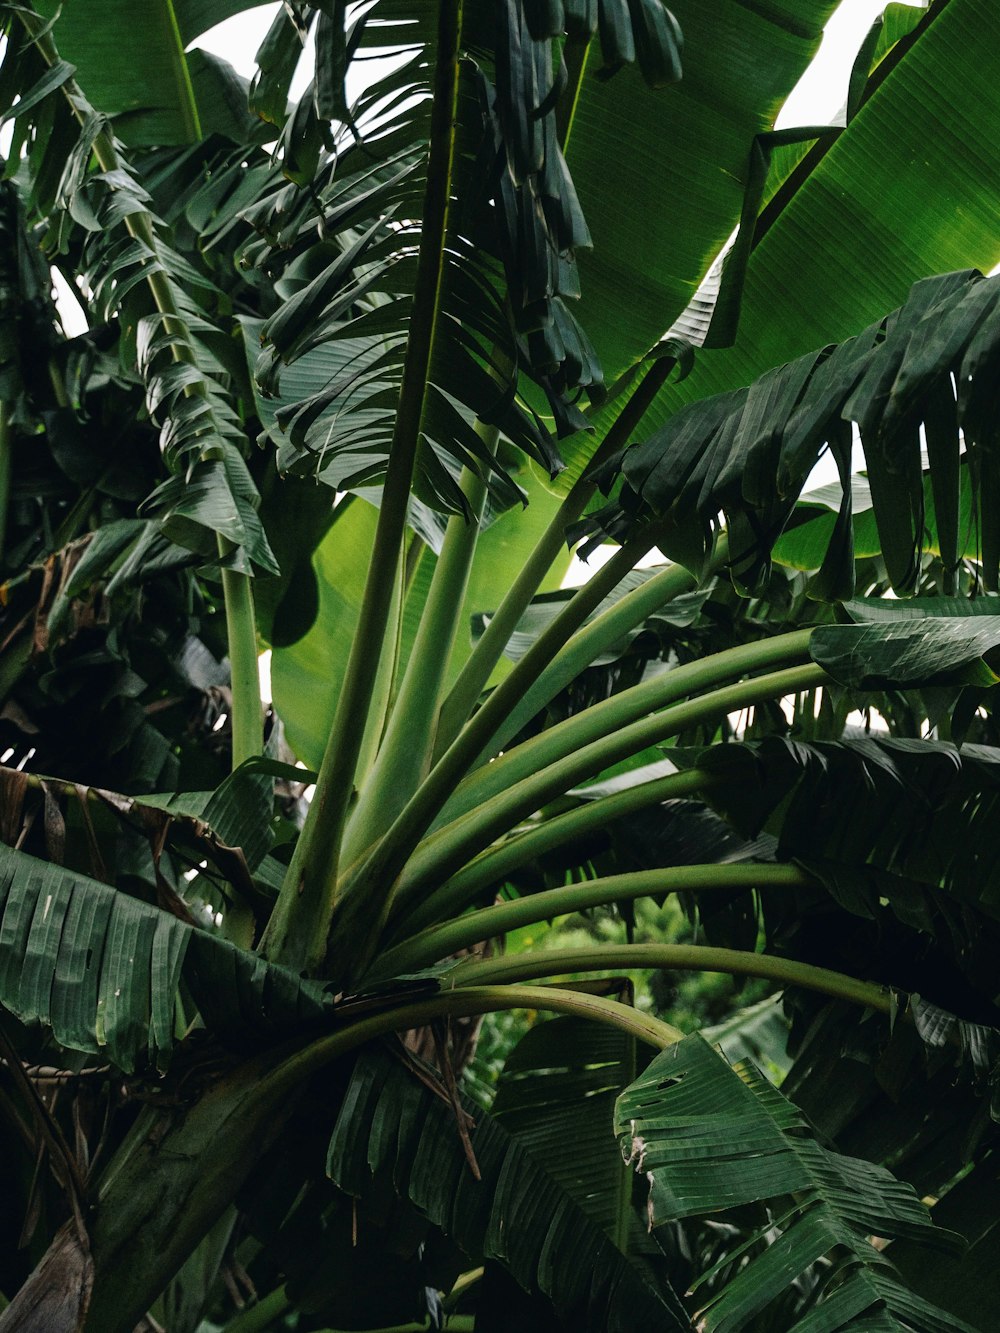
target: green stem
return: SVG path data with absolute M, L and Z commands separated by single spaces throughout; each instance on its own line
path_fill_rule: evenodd
M 624 874 L 565 886 L 494 905 L 432 927 L 382 954 L 366 982 L 420 970 L 462 949 L 522 927 L 607 904 L 674 892 L 797 887 L 813 884 L 814 880 L 796 865 L 741 863 L 674 867 Z
M 377 758 L 390 712 L 393 706 L 399 671 L 402 640 L 402 621 L 405 592 L 407 555 L 401 551 L 397 566 L 387 628 L 376 669 L 373 673 L 373 685 L 368 718 L 357 764 L 356 780 L 361 786 L 369 776 Z M 345 841 L 349 838 L 354 810 L 351 809 L 345 829 Z M 422 545 L 414 533 L 413 542 Z
M 343 861 L 348 862 L 372 845 L 398 815 L 430 768 L 435 729 L 444 682 L 461 618 L 487 494 L 486 480 L 465 468 L 459 482 L 469 504 L 470 516 L 451 515 L 410 656 L 375 765 L 367 782 L 361 788 L 344 842 Z M 496 450 L 499 434 L 497 427 L 476 423 L 475 428 L 492 454 Z
M 653 542 L 649 535 L 627 542 L 574 597 L 536 641 L 507 678 L 497 688 L 416 791 L 367 860 L 345 875 L 336 932 L 344 932 L 355 943 L 349 954 L 351 971 L 366 966 L 392 903 L 395 878 L 460 779 L 521 693 L 532 684 L 571 632 L 580 625 Z M 356 936 L 363 929 L 367 935 L 367 949 L 358 949 Z
M 441 0 L 438 16 L 438 47 L 431 116 L 430 146 L 414 295 L 414 315 L 410 324 L 397 411 L 371 560 L 356 632 L 310 810 L 260 949 L 268 958 L 315 971 L 326 956 L 331 917 L 337 900 L 341 843 L 374 689 L 372 663 L 379 660 L 389 618 L 397 565 L 405 533 L 408 504 L 420 435 L 427 381 L 439 313 L 453 170 L 463 0 Z M 351 940 L 343 940 L 344 949 L 352 950 Z
M 417 902 L 431 884 L 440 884 L 517 823 L 579 783 L 650 746 L 659 744 L 688 728 L 708 723 L 721 716 L 828 680 L 823 669 L 811 663 L 745 680 L 642 718 L 581 747 L 509 786 L 503 784 L 492 796 L 482 799 L 466 814 L 440 829 L 419 845 L 400 874 L 395 896 L 399 909 Z M 678 773 L 678 795 L 684 780 L 691 784 L 689 791 L 697 791 L 700 777 Z
M 888 989 L 876 983 L 865 982 L 839 972 L 783 958 L 737 950 L 694 945 L 658 944 L 638 944 L 619 946 L 604 945 L 477 961 L 465 960 L 448 974 L 447 981 L 457 986 L 504 983 L 582 972 L 652 969 L 713 972 L 766 979 L 787 986 L 797 986 L 886 1013 L 892 1012 L 892 998 Z
M 567 528 L 581 517 L 597 489 L 591 478 L 593 471 L 624 448 L 644 415 L 667 380 L 676 362 L 667 356 L 653 363 L 592 457 L 587 470 L 572 486 L 505 595 L 444 703 L 438 730 L 437 755 L 443 754 L 454 741 L 472 713 L 495 667 L 502 657 L 512 634 L 565 541 Z
M 469 811 L 480 808 L 486 799 L 511 788 L 514 784 L 565 757 L 683 699 L 759 670 L 800 663 L 808 657 L 808 649 L 812 627 L 727 649 L 667 671 L 574 714 L 477 769 L 456 790 L 443 813 L 452 820 Z
M 585 668 L 593 662 L 608 648 L 658 610 L 680 596 L 696 588 L 698 581 L 682 566 L 672 565 L 653 576 L 609 607 L 575 634 L 524 696 L 492 738 L 490 749 L 498 753 L 549 702 Z M 728 542 L 723 535 L 713 556 L 708 573 L 714 572 L 728 560 Z
M 648 532 L 627 542 L 578 590 L 562 610 L 546 627 L 509 674 L 493 691 L 440 761 L 435 771 L 436 783 L 442 787 L 452 779 L 454 783 L 489 745 L 501 724 L 556 657 L 565 644 L 654 544 L 655 538 Z
M 234 770 L 247 760 L 261 754 L 263 749 L 263 713 L 261 701 L 255 617 L 251 579 L 237 570 L 222 567 L 222 584 L 226 618 L 231 682 L 231 714 L 232 766 Z M 219 535 L 217 540 L 220 557 L 224 559 L 235 549 L 227 539 Z
M 586 800 L 576 808 L 543 821 L 535 827 L 491 848 L 460 870 L 438 889 L 420 900 L 413 911 L 403 917 L 393 934 L 410 936 L 436 922 L 453 917 L 475 903 L 484 891 L 504 882 L 514 870 L 543 854 L 604 829 L 614 820 L 680 796 L 703 792 L 713 781 L 712 776 L 699 770 L 690 770 L 682 774 L 673 773 L 598 799 Z

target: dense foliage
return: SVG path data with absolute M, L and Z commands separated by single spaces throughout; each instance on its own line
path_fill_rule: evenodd
M 0 1330 L 463 1330 L 960 1330 L 988 1327 L 995 1302 L 997 989 L 1000 618 L 1000 281 L 983 276 L 1000 260 L 1000 91 L 990 0 L 888 4 L 858 53 L 838 125 L 774 132 L 776 113 L 812 57 L 836 0 L 287 0 L 274 15 L 250 82 L 192 43 L 215 24 L 255 7 L 239 0 L 72 0 L 0 5 L 5 163 L 0 191 L 0 1172 Z M 605 557 L 578 591 L 560 590 L 571 547 Z M 275 704 L 261 708 L 257 656 L 270 650 Z M 810 490 L 824 457 L 840 480 Z

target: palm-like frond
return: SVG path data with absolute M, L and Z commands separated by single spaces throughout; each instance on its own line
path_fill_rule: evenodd
M 118 312 L 132 289 L 147 282 L 156 298 L 157 313 L 142 312 L 135 331 L 135 355 L 146 389 L 149 414 L 161 423 L 161 448 L 170 476 L 150 497 L 147 508 L 169 540 L 204 557 L 217 558 L 217 533 L 236 548 L 236 561 L 249 573 L 252 565 L 272 573 L 277 569 L 256 511 L 260 500 L 245 463 L 246 441 L 240 418 L 227 397 L 228 379 L 204 338 L 216 333 L 194 295 L 204 282 L 173 248 L 106 117 L 93 107 L 73 78 L 74 68 L 62 60 L 40 17 L 25 13 L 5 16 L 8 36 L 3 71 L 11 101 L 18 92 L 22 132 L 33 140 L 27 156 L 44 152 L 45 182 L 37 178 L 30 202 L 32 211 L 49 226 L 49 240 L 58 248 L 74 224 L 90 235 L 91 283 L 98 312 L 105 317 Z M 61 126 L 59 135 L 50 133 L 49 116 Z
M 532 404 L 516 396 L 521 368 L 541 387 L 560 436 L 586 424 L 573 402 L 582 391 L 598 401 L 603 393 L 600 364 L 565 301 L 577 294 L 574 253 L 590 239 L 559 144 L 556 114 L 567 77 L 552 43 L 566 25 L 574 40 L 588 40 L 599 19 L 598 5 L 582 16 L 506 4 L 468 13 L 463 39 L 476 59 L 464 61 L 459 89 L 453 203 L 443 261 L 441 311 L 422 412 L 416 493 L 444 512 L 470 512 L 456 480 L 462 466 L 483 478 L 501 507 L 520 496 L 473 423 L 491 426 L 552 473 L 562 466 L 548 427 Z M 257 376 L 265 391 L 278 388 L 281 365 L 299 357 L 312 360 L 326 381 L 318 392 L 277 412 L 281 464 L 287 470 L 312 474 L 344 490 L 380 481 L 389 452 L 412 302 L 429 131 L 429 77 L 435 50 L 435 6 L 383 3 L 360 14 L 339 40 L 343 60 L 394 51 L 395 67 L 363 90 L 351 107 L 315 86 L 284 124 L 285 173 L 310 192 L 282 185 L 246 212 L 261 239 L 246 246 L 245 261 L 286 276 L 295 293 L 261 333 L 266 348 Z M 638 56 L 648 80 L 657 84 L 676 73 L 680 34 L 660 4 L 624 6 L 616 1 L 600 7 L 602 40 L 612 68 Z M 317 107 L 341 122 L 332 158 L 319 152 Z M 313 166 L 299 174 L 289 164 L 296 153 Z M 265 60 L 279 57 L 276 33 Z M 257 85 L 265 98 L 270 74 Z
M 847 966 L 905 990 L 913 990 L 969 1018 L 994 1023 L 997 892 L 992 847 L 1000 753 L 991 747 L 970 744 L 959 749 L 950 744 L 882 737 L 809 744 L 772 736 L 754 744 L 720 746 L 698 757 L 706 775 L 707 800 L 744 835 L 752 837 L 765 828 L 776 837 L 775 857 L 804 865 L 842 910 L 871 924 L 848 931 L 843 937 L 826 936 L 816 927 L 827 911 L 810 892 L 797 903 L 767 897 L 764 907 L 770 935 L 814 961 Z

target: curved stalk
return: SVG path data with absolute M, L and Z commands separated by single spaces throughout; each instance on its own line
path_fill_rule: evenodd
M 444 753 L 452 744 L 472 713 L 518 622 L 538 590 L 553 561 L 565 543 L 567 528 L 581 517 L 598 488 L 591 478 L 593 471 L 623 449 L 675 366 L 676 360 L 665 356 L 652 364 L 591 458 L 588 468 L 570 489 L 497 609 L 442 706 L 435 757 Z
M 514 871 L 539 856 L 606 827 L 612 821 L 679 796 L 703 793 L 712 783 L 712 776 L 699 770 L 690 770 L 681 774 L 673 773 L 608 796 L 586 801 L 576 808 L 549 819 L 488 850 L 459 871 L 402 918 L 392 934 L 410 936 L 437 922 L 456 916 L 474 903 L 485 890 L 500 884 Z
M 784 986 L 797 986 L 886 1013 L 892 1010 L 891 992 L 877 983 L 865 982 L 842 973 L 789 959 L 743 951 L 694 945 L 635 944 L 553 951 L 548 955 L 538 952 L 516 957 L 462 962 L 447 977 L 455 986 L 491 984 L 582 972 L 660 969 L 713 972 L 772 980 Z
M 145 1107 L 101 1178 L 90 1234 L 97 1272 L 89 1317 L 92 1328 L 112 1333 L 133 1328 L 153 1299 L 221 1214 L 253 1164 L 284 1129 L 304 1080 L 333 1060 L 378 1037 L 428 1023 L 437 1017 L 473 1015 L 500 1009 L 523 1008 L 571 1014 L 610 1024 L 661 1050 L 684 1038 L 679 1029 L 616 1001 L 557 987 L 503 986 L 463 987 L 369 1016 L 299 1048 L 272 1049 L 221 1075 L 178 1117 L 175 1108 Z
M 736 863 L 674 867 L 617 875 L 537 893 L 482 909 L 430 928 L 381 955 L 366 982 L 420 970 L 464 948 L 504 934 L 512 930 L 603 905 L 676 892 L 698 892 L 719 890 L 802 887 L 816 883 L 811 876 L 793 864 Z
M 605 651 L 661 608 L 680 596 L 697 588 L 699 581 L 682 566 L 673 565 L 655 574 L 582 627 L 568 642 L 512 711 L 492 739 L 490 749 L 498 753 L 547 704 L 584 669 L 591 664 Z M 728 559 L 728 543 L 724 534 L 716 548 L 706 576 L 724 565 Z M 485 752 L 479 757 L 484 761 L 489 755 Z
M 437 57 L 431 118 L 431 137 L 414 296 L 414 311 L 405 355 L 399 401 L 371 560 L 357 626 L 333 724 L 320 769 L 314 798 L 260 949 L 268 958 L 315 971 L 326 955 L 331 917 L 339 894 L 340 849 L 373 692 L 372 662 L 380 656 L 389 618 L 396 568 L 405 532 L 408 502 L 419 441 L 425 394 L 439 312 L 455 148 L 462 0 L 442 0 L 439 8 Z M 340 941 L 348 953 L 354 948 L 350 938 Z
M 439 992 L 429 998 L 375 1014 L 315 1042 L 288 1064 L 301 1067 L 301 1074 L 296 1074 L 295 1081 L 331 1060 L 377 1037 L 422 1026 L 439 1017 L 461 1017 L 512 1009 L 531 1009 L 573 1015 L 609 1024 L 661 1050 L 683 1039 L 684 1033 L 671 1025 L 619 1002 L 603 997 L 550 986 L 512 985 L 465 986 Z
M 468 860 L 535 811 L 580 782 L 651 745 L 659 744 L 690 727 L 705 724 L 723 715 L 827 681 L 825 670 L 812 663 L 748 679 L 641 719 L 574 752 L 496 794 L 468 814 L 439 830 L 418 847 L 399 877 L 394 898 L 400 909 L 417 901 L 433 883 L 439 883 L 455 874 Z M 702 775 L 678 774 L 677 796 L 696 793 Z
M 655 543 L 655 537 L 648 532 L 628 541 L 574 595 L 564 608 L 542 632 L 506 678 L 499 684 L 436 766 L 427 785 L 438 790 L 458 782 L 462 775 L 479 757 L 509 713 L 555 659 L 567 641 L 642 557 Z
M 408 881 L 402 881 L 396 903 L 398 911 L 389 918 L 389 940 L 409 938 L 439 922 L 455 917 L 481 899 L 485 890 L 501 883 L 515 870 L 535 857 L 603 827 L 614 818 L 669 800 L 701 795 L 711 785 L 712 776 L 700 770 L 693 769 L 674 773 L 605 798 L 587 802 L 492 847 L 460 868 L 439 887 L 426 894 L 413 894 Z
M 484 801 L 571 754 L 685 698 L 759 670 L 807 661 L 811 627 L 728 649 L 671 670 L 614 695 L 562 721 L 476 770 L 459 786 L 441 813 L 452 820 L 471 810 L 481 808 Z

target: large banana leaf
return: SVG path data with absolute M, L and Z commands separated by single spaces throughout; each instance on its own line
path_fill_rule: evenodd
M 226 64 L 197 50 L 185 50 L 197 37 L 226 18 L 260 4 L 262 0 L 152 0 L 143 6 L 142 23 L 135 23 L 135 7 L 122 0 L 38 0 L 37 10 L 48 17 L 59 15 L 55 36 L 65 59 L 76 66 L 78 79 L 91 101 L 115 120 L 117 132 L 127 144 L 160 146 L 195 142 L 213 131 L 231 132 L 235 127 L 226 85 L 236 76 Z M 241 127 L 240 139 L 254 128 L 248 115 Z
M 941 1301 L 970 1321 L 975 1321 L 985 1326 L 984 1320 L 993 1318 L 987 1312 L 996 1310 L 1000 1292 L 995 1254 L 1000 1189 L 995 1150 L 978 1168 L 964 1177 L 935 1209 L 941 1222 L 963 1235 L 970 1248 L 958 1261 L 927 1253 L 905 1244 L 894 1248 L 893 1258 L 914 1290 L 931 1301 Z
M 763 908 L 769 936 L 777 947 L 818 964 L 872 977 L 887 985 L 914 991 L 969 1019 L 997 1024 L 995 962 L 1000 914 L 1000 888 L 992 849 L 1000 787 L 1000 752 L 991 747 L 885 737 L 806 744 L 772 736 L 759 742 L 716 747 L 698 756 L 698 765 L 708 774 L 706 799 L 747 838 L 766 828 L 776 838 L 775 857 L 803 864 L 823 887 L 797 894 L 765 896 Z M 815 930 L 816 919 L 831 912 L 830 899 L 847 914 L 841 931 Z
M 677 1277 L 646 1227 L 645 1190 L 624 1161 L 610 1132 L 616 1098 L 635 1079 L 638 1053 L 635 1038 L 618 1030 L 572 1018 L 558 1018 L 532 1025 L 505 1059 L 489 1114 L 514 1135 L 536 1161 L 657 1287 L 665 1280 L 678 1289 Z
M 971 1326 L 914 1295 L 901 1283 L 889 1259 L 871 1243 L 871 1236 L 910 1238 L 947 1248 L 956 1238 L 934 1227 L 927 1211 L 911 1188 L 896 1181 L 886 1169 L 832 1152 L 818 1144 L 801 1112 L 745 1061 L 733 1067 L 697 1035 L 658 1055 L 641 1077 L 619 1097 L 614 1120 L 624 1155 L 650 1179 L 650 1221 L 654 1227 L 669 1220 L 758 1203 L 767 1204 L 768 1216 L 761 1230 L 778 1232 L 761 1254 L 746 1261 L 698 1316 L 699 1329 L 735 1331 L 746 1327 L 810 1267 L 827 1259 L 832 1262 L 815 1305 L 793 1326 L 797 1332 L 854 1328 L 921 1331 L 971 1330 Z
M 989 1329 L 996 1300 L 996 1264 L 991 1262 L 998 1213 L 996 1161 L 997 1125 L 985 1109 L 983 1079 L 968 1077 L 971 1065 L 954 1032 L 936 1049 L 922 1043 L 914 1024 L 896 1023 L 891 1036 L 834 1003 L 813 1019 L 782 1090 L 804 1110 L 814 1125 L 845 1152 L 889 1165 L 894 1174 L 909 1181 L 920 1195 L 938 1198 L 932 1212 L 937 1223 L 962 1235 L 970 1247 L 961 1257 L 901 1239 L 888 1252 L 912 1290 L 982 1329 Z
M 490 1114 L 507 1130 L 512 1133 L 624 1252 L 627 1248 L 632 1216 L 631 1180 L 608 1133 L 615 1098 L 636 1076 L 635 1038 L 610 1027 L 598 1028 L 579 1019 L 558 1018 L 534 1025 L 508 1055 L 500 1076 Z
M 478 1110 L 470 1138 L 480 1178 L 474 1176 L 462 1146 L 452 1109 L 386 1053 L 371 1051 L 359 1058 L 330 1143 L 328 1173 L 341 1188 L 360 1198 L 375 1188 L 390 1184 L 426 1218 L 455 1240 L 474 1263 L 492 1259 L 503 1265 L 526 1291 L 544 1294 L 573 1328 L 601 1333 L 612 1330 L 685 1329 L 689 1324 L 677 1299 L 655 1293 L 606 1236 L 516 1139 L 484 1112 Z
M 262 1034 L 293 1030 L 323 1016 L 325 1004 L 322 988 L 225 941 L 88 877 L 0 846 L 0 1004 L 26 1022 L 43 1024 L 65 1048 L 106 1056 L 127 1073 L 146 1058 L 165 1068 L 177 1036 L 177 1006 L 182 983 L 187 989 L 210 1030 L 243 1037 L 250 1029 Z
M 609 380 L 620 374 L 675 322 L 739 219 L 752 166 L 755 136 L 770 129 L 780 107 L 816 52 L 825 22 L 837 7 L 836 0 L 778 0 L 778 4 L 721 0 L 709 7 L 697 0 L 670 0 L 684 35 L 683 76 L 679 84 L 651 95 L 629 69 L 604 82 L 594 76 L 600 67 L 596 49 L 589 56 L 566 154 L 595 244 L 592 252 L 582 255 L 580 317 L 603 361 Z
M 852 335 L 901 301 L 911 283 L 932 273 L 971 265 L 988 272 L 1000 258 L 1000 246 L 994 220 L 1000 189 L 1000 170 L 994 148 L 1000 122 L 1000 94 L 989 63 L 974 56 L 993 29 L 996 14 L 990 0 L 937 0 L 910 48 L 796 190 L 782 193 L 763 219 L 747 272 L 739 334 L 732 350 L 700 353 L 694 371 L 683 384 L 665 391 L 647 419 L 657 425 L 684 403 L 749 383 L 764 371 L 817 346 Z
M 1000 644 L 1000 616 L 985 613 L 975 616 L 939 616 L 896 620 L 888 617 L 866 626 L 830 625 L 817 627 L 810 641 L 811 656 L 839 683 L 859 690 L 890 686 L 906 687 L 955 683 L 992 687 L 1000 678 L 989 663 Z

